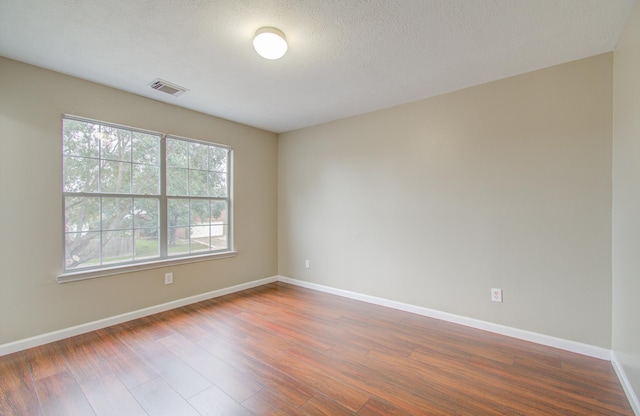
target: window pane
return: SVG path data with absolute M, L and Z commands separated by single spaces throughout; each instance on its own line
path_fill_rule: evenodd
M 214 221 L 222 221 L 227 224 L 227 201 L 212 201 L 212 208 L 211 215 Z
M 102 233 L 102 263 L 105 264 L 109 263 L 128 262 L 133 260 L 133 236 L 131 230 L 127 231 L 106 231 Z
M 190 252 L 195 252 L 210 251 L 210 225 L 203 225 L 201 226 L 191 226 L 190 243 Z
M 211 250 L 213 251 L 227 249 L 228 247 L 228 226 L 220 221 L 221 222 L 214 222 L 211 226 Z
M 157 229 L 159 226 L 159 200 L 154 198 L 135 198 L 134 201 L 133 217 L 135 230 L 144 228 Z
M 132 137 L 133 159 L 131 160 L 135 163 L 157 166 L 160 166 L 160 137 L 154 135 L 137 132 L 133 132 Z
M 167 176 L 166 180 L 167 186 L 167 195 L 173 195 L 188 196 L 188 170 L 180 168 L 167 168 Z
M 189 195 L 196 196 L 206 196 L 208 191 L 207 176 L 208 176 L 206 171 L 201 171 L 189 170 Z
M 189 169 L 208 170 L 208 150 L 209 146 L 204 144 L 196 143 L 189 143 Z
M 167 200 L 167 211 L 168 223 L 169 227 L 185 226 L 189 225 L 189 199 L 172 199 Z
M 139 229 L 134 232 L 134 241 L 135 245 L 134 250 L 134 256 L 135 260 L 147 259 L 157 257 L 160 255 L 159 235 L 159 231 L 157 228 L 153 229 L 150 228 L 146 229 Z
M 106 159 L 110 160 L 131 162 L 131 131 L 116 128 L 108 126 L 102 126 L 101 132 L 102 134 L 100 142 L 101 144 L 101 159 Z
M 87 193 L 94 192 L 98 192 L 99 168 L 99 163 L 98 159 L 92 159 L 80 157 L 65 156 L 63 161 L 64 167 L 64 192 L 82 192 Z
M 100 197 L 65 197 L 65 267 L 68 269 L 82 267 L 88 267 L 98 265 L 100 261 Z
M 190 236 L 189 227 L 169 227 L 168 232 L 168 252 L 170 255 L 183 254 L 189 254 L 189 238 Z
M 160 186 L 160 171 L 159 167 L 148 165 L 132 164 L 133 176 L 133 193 L 138 194 L 158 195 Z
M 227 201 L 212 201 L 212 211 L 211 232 L 211 242 L 212 250 L 222 250 L 228 248 L 228 225 L 227 220 L 228 216 L 227 211 Z
M 159 199 L 153 198 L 134 198 L 133 218 L 134 228 L 134 258 L 137 260 L 148 258 L 159 257 L 160 253 L 160 248 L 159 239 L 160 235 L 159 228 Z
M 126 162 L 102 161 L 101 165 L 100 180 L 101 187 L 100 191 L 104 193 L 131 193 L 131 164 Z
M 102 230 L 131 230 L 133 227 L 133 223 L 132 198 L 102 198 Z
M 100 232 L 89 232 L 87 233 L 65 233 L 65 267 L 67 270 L 95 266 L 100 264 Z
M 227 162 L 228 150 L 226 149 L 214 146 L 209 146 L 209 170 L 219 172 L 227 172 Z
M 225 197 L 228 195 L 227 182 L 227 174 L 223 173 L 219 173 L 209 172 L 209 196 L 218 197 Z
M 99 125 L 73 120 L 67 119 L 63 119 L 63 154 L 95 158 L 99 158 Z
M 198 225 L 209 224 L 210 220 L 210 200 L 191 200 L 190 207 L 190 225 Z
M 167 138 L 166 141 L 166 158 L 168 167 L 173 167 L 188 168 L 188 143 L 184 141 Z
M 100 210 L 100 197 L 77 197 L 69 196 L 64 198 L 65 210 L 65 232 L 77 232 L 96 231 L 100 229 L 100 223 L 101 219 Z

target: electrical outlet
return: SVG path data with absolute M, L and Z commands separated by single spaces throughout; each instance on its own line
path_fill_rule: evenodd
M 173 273 L 171 272 L 167 273 L 165 273 L 165 285 L 172 284 L 173 284 Z
M 305 268 L 308 268 L 306 269 L 310 268 L 310 260 L 305 260 Z
M 503 302 L 503 298 L 502 289 L 496 288 L 492 288 L 491 291 L 491 300 L 494 302 Z

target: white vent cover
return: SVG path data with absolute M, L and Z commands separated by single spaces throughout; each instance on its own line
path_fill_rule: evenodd
M 152 88 L 165 93 L 175 96 L 180 96 L 185 92 L 189 90 L 185 88 L 171 83 L 158 78 L 149 84 Z

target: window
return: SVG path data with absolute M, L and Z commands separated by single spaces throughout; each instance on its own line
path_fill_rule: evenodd
M 65 249 L 64 258 L 64 273 L 100 270 L 116 266 L 140 264 L 179 258 L 232 252 L 230 202 L 230 179 L 231 149 L 224 146 L 67 116 L 63 120 L 63 184 Z

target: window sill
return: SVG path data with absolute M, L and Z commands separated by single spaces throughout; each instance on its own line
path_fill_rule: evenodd
M 72 272 L 61 273 L 56 278 L 56 283 L 64 283 L 120 274 L 142 271 L 176 265 L 192 263 L 234 257 L 237 255 L 237 251 L 227 251 L 218 253 L 194 256 L 159 260 L 136 264 L 132 264 L 102 268 L 98 270 L 91 270 Z

